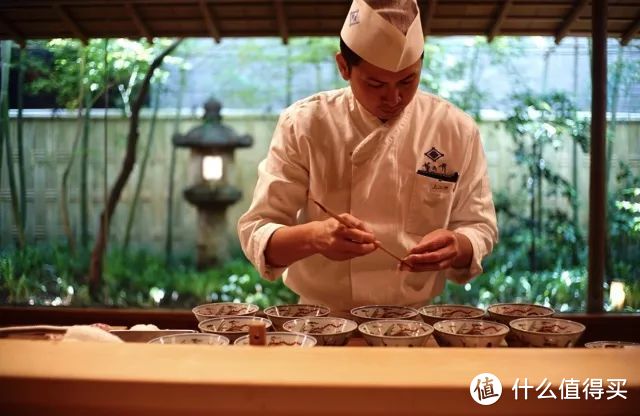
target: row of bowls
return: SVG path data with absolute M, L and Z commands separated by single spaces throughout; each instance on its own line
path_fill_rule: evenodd
M 485 310 L 476 307 L 463 305 L 429 305 L 416 309 L 404 306 L 388 305 L 368 305 L 351 309 L 350 313 L 351 319 L 359 323 L 374 320 L 394 319 L 411 320 L 421 320 L 431 325 L 439 321 L 457 319 L 481 319 L 485 317 Z M 517 303 L 503 303 L 489 306 L 487 310 L 490 319 L 507 325 L 512 319 L 528 317 L 551 317 L 554 313 L 554 309 L 540 305 Z M 299 304 L 272 306 L 264 309 L 264 313 L 277 329 L 281 329 L 284 322 L 297 318 L 313 316 L 317 317 L 328 316 L 331 312 L 328 307 L 319 305 Z M 224 302 L 199 305 L 192 310 L 198 321 L 225 316 L 254 316 L 260 309 L 257 305 L 246 303 L 235 303 Z
M 316 345 L 323 346 L 337 346 L 346 345 L 357 329 L 369 345 L 376 346 L 423 346 L 434 331 L 434 327 L 419 321 L 395 320 L 373 321 L 363 323 L 359 325 L 354 321 L 342 318 L 325 316 L 301 318 L 286 321 L 283 325 L 283 331 L 266 332 L 266 346 L 290 346 L 311 347 Z M 150 343 L 176 343 L 226 345 L 232 343 L 236 345 L 249 345 L 249 326 L 260 323 L 268 330 L 273 328 L 273 324 L 269 319 L 252 316 L 227 316 L 200 321 L 198 327 L 203 333 L 170 335 L 154 339 Z
M 199 322 L 198 328 L 205 334 L 199 334 L 188 342 L 186 336 L 181 340 L 188 343 L 213 342 L 248 344 L 247 332 L 250 324 L 261 322 L 268 329 L 277 330 L 267 334 L 267 345 L 344 345 L 357 329 L 369 345 L 380 346 L 423 346 L 432 334 L 440 346 L 473 347 L 486 347 L 505 346 L 505 337 L 509 346 L 558 347 L 573 347 L 585 330 L 584 324 L 567 320 L 552 318 L 554 309 L 539 305 L 515 303 L 491 305 L 487 310 L 489 320 L 484 320 L 486 311 L 471 306 L 457 305 L 431 305 L 416 309 L 401 306 L 385 305 L 362 306 L 351 310 L 351 319 L 328 317 L 330 310 L 325 306 L 300 304 L 273 306 L 264 310 L 265 318 L 252 316 L 260 309 L 257 305 L 238 303 L 216 303 L 201 305 L 192 310 Z M 618 342 L 586 343 L 586 347 L 623 347 L 632 345 Z M 153 340 L 157 342 L 180 342 L 173 340 Z

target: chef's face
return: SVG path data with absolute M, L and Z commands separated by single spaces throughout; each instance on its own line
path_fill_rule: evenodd
M 411 102 L 417 90 L 419 84 L 422 65 L 422 58 L 410 66 L 398 72 L 391 72 L 375 66 L 363 60 L 349 69 L 342 55 L 338 53 L 335 58 L 343 78 L 350 82 L 351 88 L 356 99 L 365 109 L 383 121 L 386 121 L 395 117 Z

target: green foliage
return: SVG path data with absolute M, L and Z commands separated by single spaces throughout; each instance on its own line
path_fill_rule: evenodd
M 63 299 L 69 304 L 69 287 L 73 287 L 86 268 L 88 260 L 88 252 L 82 252 L 73 257 L 67 250 L 57 246 L 49 247 L 36 247 L 28 246 L 21 250 L 0 252 L 0 303 L 54 305 L 63 303 Z
M 560 311 L 584 311 L 586 291 L 586 245 L 584 231 L 571 219 L 577 192 L 572 183 L 556 171 L 548 159 L 548 154 L 565 143 L 576 143 L 583 153 L 588 149 L 588 125 L 577 117 L 574 105 L 565 95 L 524 93 L 512 96 L 513 106 L 505 125 L 513 140 L 515 161 L 521 168 L 512 177 L 508 191 L 494 193 L 501 238 L 492 255 L 485 260 L 483 275 L 464 285 L 448 283 L 445 291 L 433 302 L 464 303 L 485 306 L 492 303 L 510 301 L 532 302 L 549 305 Z M 105 260 L 104 281 L 100 304 L 115 307 L 148 307 L 187 308 L 209 301 L 248 301 L 262 306 L 295 302 L 297 297 L 280 280 L 268 282 L 237 252 L 237 258 L 217 268 L 199 272 L 190 259 L 176 260 L 167 267 L 165 259 L 143 251 L 133 252 L 112 247 Z M 108 70 L 110 86 L 120 92 L 118 105 L 126 110 L 128 100 L 155 53 L 148 44 L 123 40 L 108 41 L 107 68 L 104 64 L 104 40 L 92 40 L 85 48 L 73 40 L 55 40 L 44 44 L 53 54 L 53 67 L 51 71 L 40 61 L 32 60 L 31 65 L 47 75 L 31 84 L 31 90 L 56 91 L 61 106 L 76 108 L 79 82 L 91 91 L 93 101 L 104 92 L 104 74 Z M 248 41 L 240 45 L 238 66 L 258 69 L 259 76 L 230 65 L 214 75 L 224 90 L 216 92 L 222 96 L 232 96 L 248 106 L 279 94 L 286 88 L 290 99 L 294 76 L 305 80 L 303 88 L 315 90 L 342 85 L 339 76 L 327 83 L 321 65 L 333 65 L 333 56 L 338 49 L 338 38 L 294 38 L 288 46 L 264 47 L 263 41 Z M 93 306 L 86 283 L 89 253 L 82 249 L 72 255 L 64 245 L 0 252 L 0 303 L 47 305 Z M 501 63 L 508 76 L 519 76 L 510 59 L 522 54 L 521 39 L 497 38 L 489 45 L 482 37 L 471 40 L 463 58 L 448 54 L 446 41 L 430 39 L 425 45 L 425 59 L 420 85 L 448 99 L 477 117 L 482 103 L 491 93 L 480 82 L 486 63 Z M 636 267 L 640 251 L 640 179 L 627 165 L 620 165 L 609 195 L 610 269 L 608 278 L 625 281 L 627 310 L 640 310 L 640 278 Z M 622 84 L 627 86 L 637 82 L 640 71 L 622 72 Z M 83 53 L 87 56 L 86 76 L 80 80 L 77 69 Z M 194 59 L 205 51 L 192 49 Z
M 620 162 L 616 179 L 616 185 L 609 194 L 608 206 L 609 224 L 609 236 L 610 246 L 608 252 L 608 280 L 621 280 L 632 287 L 640 285 L 640 272 L 637 266 L 640 255 L 640 175 L 634 175 L 628 165 Z
M 341 86 L 333 58 L 338 50 L 338 38 L 332 37 L 313 38 L 309 37 L 297 37 L 291 39 L 287 45 L 282 45 L 279 39 L 249 39 L 238 42 L 233 54 L 237 56 L 237 63 L 223 66 L 216 74 L 216 82 L 220 89 L 214 93 L 220 97 L 231 97 L 235 106 L 256 107 L 266 107 L 268 110 L 274 101 L 282 101 L 283 105 L 288 105 L 292 100 L 323 90 Z M 324 79 L 325 73 L 334 74 L 330 79 Z M 326 70 L 329 64 L 330 71 Z
M 507 37 L 496 38 L 489 44 L 484 37 L 469 38 L 466 43 L 465 56 L 449 53 L 447 48 L 450 42 L 440 39 L 432 40 L 430 37 L 424 46 L 424 60 L 420 83 L 421 87 L 446 99 L 473 116 L 476 120 L 480 120 L 480 111 L 490 95 L 490 90 L 483 87 L 480 81 L 486 68 L 490 65 L 501 65 L 508 75 L 516 78 L 520 77 L 519 71 L 515 69 L 512 63 L 512 59 L 522 55 L 524 43 L 521 38 Z
M 508 196 L 498 194 L 496 208 L 501 221 L 501 228 L 509 236 L 512 232 L 519 234 L 528 229 L 528 233 L 506 240 L 508 250 L 521 250 L 523 243 L 528 247 L 528 270 L 554 270 L 558 267 L 571 268 L 580 265 L 582 254 L 578 249 L 584 245 L 585 237 L 578 224 L 571 220 L 577 196 L 575 186 L 556 171 L 548 159 L 548 154 L 558 149 L 568 140 L 575 142 L 584 153 L 588 149 L 588 123 L 578 119 L 575 107 L 569 98 L 562 93 L 540 94 L 525 93 L 513 95 L 514 106 L 504 124 L 513 141 L 515 162 L 520 168 L 520 183 L 515 185 Z M 513 192 L 522 194 L 514 197 Z
M 156 54 L 158 48 L 164 49 L 166 42 L 160 41 L 153 46 L 144 41 L 134 41 L 126 39 L 115 39 L 108 42 L 106 51 L 107 59 L 105 68 L 105 41 L 100 39 L 91 39 L 85 47 L 76 39 L 54 39 L 47 42 L 39 41 L 30 43 L 30 47 L 46 48 L 53 56 L 51 69 L 40 59 L 31 59 L 30 69 L 41 74 L 28 85 L 30 92 L 55 92 L 59 106 L 67 108 L 78 108 L 78 88 L 81 83 L 92 96 L 91 101 L 102 95 L 105 89 L 105 70 L 108 74 L 109 88 L 113 88 L 116 93 L 110 95 L 116 98 L 115 106 L 128 111 L 130 97 L 134 97 L 139 84 Z M 86 56 L 84 76 L 80 79 L 79 67 L 84 53 Z M 168 72 L 156 71 L 155 78 L 166 78 Z
M 486 272 L 468 284 L 460 285 L 448 282 L 443 294 L 434 299 L 434 303 L 458 303 L 476 305 L 485 308 L 491 304 L 505 302 L 521 302 L 542 304 L 553 307 L 556 311 L 579 311 L 585 309 L 585 297 L 587 282 L 586 269 L 579 269 L 547 271 L 535 273 L 527 271 L 517 272 L 508 272 L 506 267 L 491 270 Z M 639 296 L 640 292 L 635 295 Z
M 105 264 L 104 281 L 100 305 L 115 307 L 145 307 L 190 308 L 198 304 L 215 301 L 244 301 L 254 303 L 264 308 L 271 305 L 296 302 L 298 297 L 285 287 L 281 279 L 272 283 L 261 278 L 253 267 L 243 258 L 229 261 L 218 268 L 201 271 L 196 270 L 189 258 L 178 261 L 168 268 L 163 259 L 143 251 L 134 252 L 115 249 L 108 253 Z M 0 252 L 0 304 L 62 305 L 81 306 L 93 305 L 87 288 L 85 276 L 90 253 L 86 251 L 74 255 L 64 246 L 38 246 L 16 251 Z

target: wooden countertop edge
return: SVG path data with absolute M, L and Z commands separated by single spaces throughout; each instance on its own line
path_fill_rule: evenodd
M 69 379 L 97 379 L 107 381 L 170 381 L 174 383 L 196 383 L 333 386 L 377 386 L 402 387 L 458 386 L 482 372 L 491 372 L 501 378 L 547 378 L 558 385 L 564 377 L 590 378 L 626 377 L 628 385 L 640 387 L 640 349 L 503 349 L 417 348 L 351 348 L 317 347 L 308 349 L 244 347 L 233 346 L 217 347 L 176 345 L 122 344 L 106 344 L 87 342 L 0 340 L 0 377 L 39 377 Z
M 350 416 L 449 414 L 524 415 L 528 414 L 573 415 L 629 414 L 640 407 L 640 350 L 533 349 L 383 348 L 349 348 L 319 347 L 307 349 L 130 344 L 108 344 L 71 342 L 0 340 L 0 407 L 10 414 L 43 414 L 47 412 L 69 415 L 176 415 L 232 414 L 237 415 L 309 415 L 346 414 Z M 543 400 L 515 401 L 511 388 L 516 378 L 526 378 L 537 385 L 547 378 L 557 390 L 564 378 L 602 378 L 606 387 L 606 378 L 625 378 L 628 400 Z M 494 373 L 503 382 L 503 397 L 493 406 L 479 406 L 470 398 L 469 385 L 473 377 L 484 372 Z

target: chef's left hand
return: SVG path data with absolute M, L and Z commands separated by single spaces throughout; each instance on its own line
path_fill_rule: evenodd
M 413 248 L 409 252 L 403 261 L 399 270 L 418 272 L 443 270 L 451 267 L 458 268 L 463 268 L 468 267 L 471 261 L 473 253 L 473 249 L 469 240 L 465 235 L 445 229 L 438 229 L 424 236 L 420 242 Z

